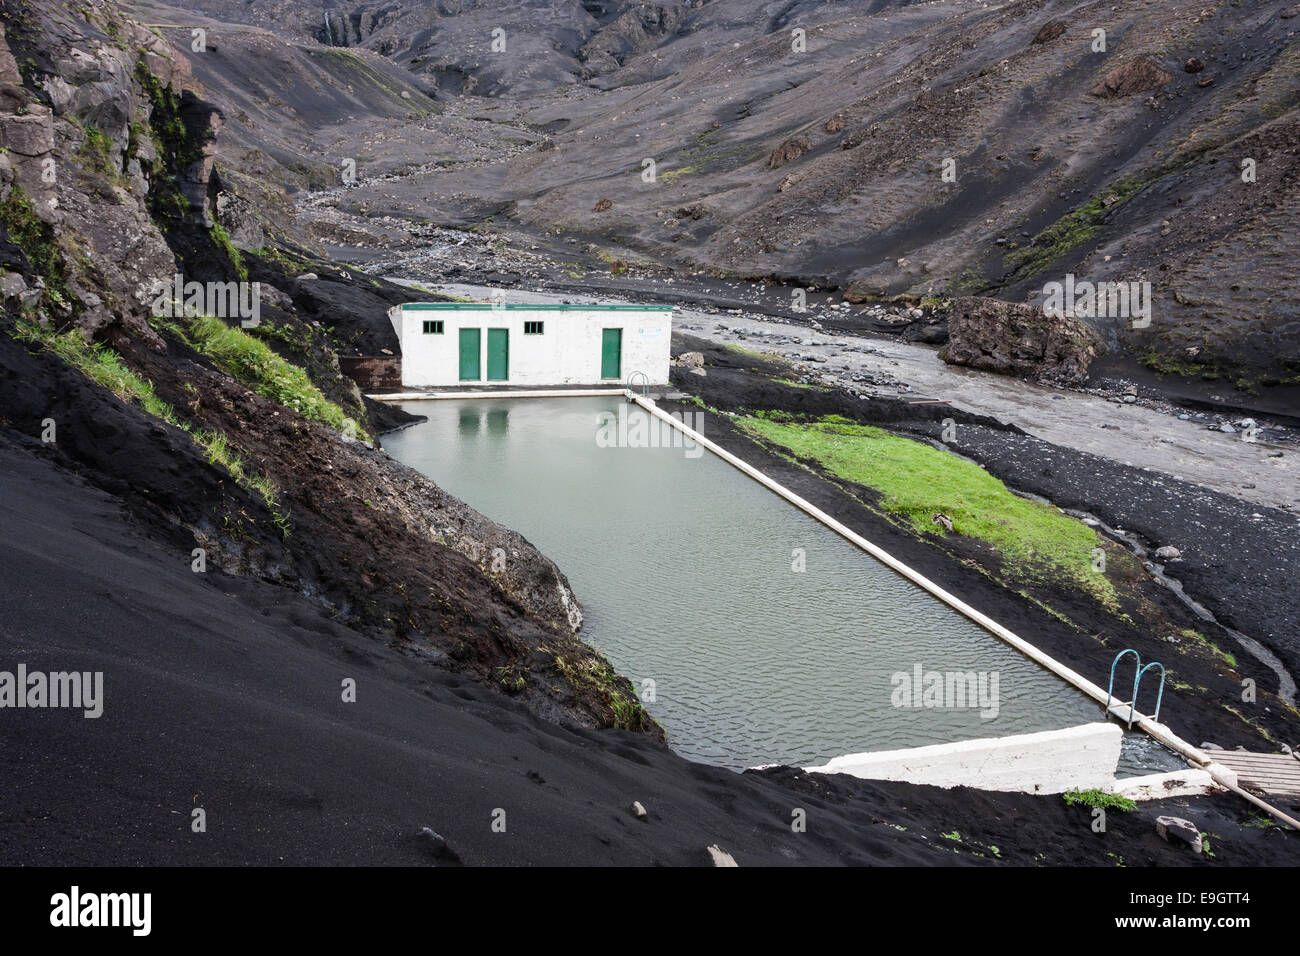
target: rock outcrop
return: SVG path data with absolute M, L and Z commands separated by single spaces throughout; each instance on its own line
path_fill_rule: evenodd
M 1090 364 L 1102 349 L 1100 338 L 1086 323 L 1076 318 L 1047 316 L 1039 307 L 977 297 L 967 297 L 954 300 L 947 324 L 949 341 L 939 355 L 946 363 L 1063 385 L 1079 385 L 1087 379 Z
M 1162 87 L 1172 79 L 1172 75 L 1157 65 L 1148 57 L 1142 56 L 1128 61 L 1114 68 L 1104 75 L 1099 83 L 1090 90 L 1090 95 L 1104 99 L 1117 99 Z

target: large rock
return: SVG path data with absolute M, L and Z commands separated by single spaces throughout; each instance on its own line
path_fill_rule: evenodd
M 1032 44 L 1038 45 L 1048 43 L 1060 37 L 1066 32 L 1067 26 L 1067 22 L 1063 18 L 1050 21 L 1043 25 L 1032 40 Z
M 16 61 L 8 46 L 4 26 L 0 22 L 0 83 L 18 86 L 22 85 L 22 77 Z
M 1079 385 L 1087 379 L 1089 366 L 1102 348 L 1098 334 L 1078 318 L 1048 316 L 1038 307 L 978 297 L 965 297 L 954 300 L 947 324 L 949 341 L 939 355 L 945 362 L 1008 375 L 1038 379 L 1064 385 Z
M 1143 56 L 1128 61 L 1114 68 L 1102 77 L 1101 81 L 1090 90 L 1090 95 L 1106 99 L 1126 97 L 1137 93 L 1160 88 L 1172 79 L 1172 75 L 1155 64 L 1150 58 Z
M 787 139 L 772 151 L 767 161 L 767 167 L 771 169 L 779 168 L 803 155 L 811 149 L 811 144 L 806 136 L 801 135 Z

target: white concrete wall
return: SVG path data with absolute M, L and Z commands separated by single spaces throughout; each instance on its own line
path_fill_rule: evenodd
M 1114 781 L 1111 792 L 1136 801 L 1155 800 L 1171 797 L 1199 795 L 1219 788 L 1208 771 L 1190 768 L 1186 770 L 1153 774 Z
M 1124 731 L 1113 723 L 1093 723 L 1063 730 L 965 741 L 909 749 L 851 754 L 835 758 L 822 766 L 805 768 L 808 772 L 843 773 L 866 779 L 893 780 L 946 787 L 966 786 L 990 790 L 1056 794 L 1073 788 L 1109 790 L 1113 786 Z
M 441 387 L 468 384 L 494 384 L 487 379 L 488 328 L 509 329 L 509 378 L 496 384 L 530 386 L 622 384 L 633 371 L 643 372 L 654 385 L 668 384 L 672 309 L 632 310 L 576 306 L 565 309 L 497 308 L 486 305 L 480 308 L 429 309 L 401 308 L 390 312 L 402 347 L 403 385 L 410 387 Z M 459 375 L 459 329 L 481 328 L 481 378 L 476 382 L 461 382 Z M 601 380 L 602 329 L 622 328 L 622 369 L 618 380 Z M 425 320 L 443 321 L 443 334 L 423 334 Z M 543 321 L 545 330 L 540 334 L 524 334 L 524 322 Z

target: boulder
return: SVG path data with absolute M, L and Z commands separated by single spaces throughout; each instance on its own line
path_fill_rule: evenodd
M 684 352 L 676 358 L 676 363 L 679 367 L 690 368 L 701 368 L 704 364 L 704 358 L 701 352 L 696 351 Z
M 1090 364 L 1102 349 L 1100 338 L 1083 320 L 1068 316 L 1049 316 L 1039 307 L 979 297 L 965 297 L 954 300 L 947 323 L 948 343 L 938 354 L 947 363 L 1020 377 L 1032 378 L 1065 385 L 1078 385 L 1086 381 Z
M 798 158 L 811 149 L 811 144 L 806 136 L 801 135 L 787 139 L 774 149 L 769 156 L 766 164 L 769 169 L 777 169 Z
M 1042 26 L 1032 40 L 1032 44 L 1036 45 L 1048 43 L 1064 34 L 1067 28 L 1067 24 L 1065 20 L 1061 19 L 1056 19 L 1050 21 Z
M 1200 853 L 1202 849 L 1201 835 L 1198 827 L 1190 821 L 1172 816 L 1159 816 L 1156 820 L 1156 829 L 1159 836 L 1168 842 L 1185 844 L 1192 847 L 1194 853 Z
M 732 855 L 715 844 L 707 847 L 708 854 L 713 866 L 718 867 L 737 867 L 738 865 Z
M 1141 56 L 1117 66 L 1104 75 L 1099 83 L 1090 90 L 1090 95 L 1105 99 L 1123 98 L 1137 93 L 1160 88 L 1172 79 L 1172 75 L 1155 64 L 1149 57 Z
M 4 26 L 0 22 L 0 84 L 8 84 L 21 87 L 22 81 L 21 74 L 16 61 L 8 46 Z

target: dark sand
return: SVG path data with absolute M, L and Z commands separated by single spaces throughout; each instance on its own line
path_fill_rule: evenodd
M 0 664 L 104 671 L 105 713 L 95 721 L 70 711 L 6 710 L 0 770 L 6 783 L 0 825 L 0 865 L 447 864 L 418 832 L 429 826 L 468 864 L 708 864 L 706 846 L 718 843 L 742 864 L 1115 864 L 1285 864 L 1296 860 L 1296 837 L 1277 829 L 1241 828 L 1247 806 L 1235 796 L 1167 801 L 1111 817 L 1107 834 L 1091 833 L 1089 812 L 1059 799 L 806 776 L 794 770 L 742 775 L 689 763 L 641 734 L 568 729 L 535 717 L 517 702 L 330 621 L 302 598 L 264 583 L 190 571 L 188 555 L 165 549 L 127 525 L 120 502 L 64 472 L 36 442 L 7 433 L 0 440 L 0 506 L 6 531 L 0 550 Z M 1213 835 L 1214 861 L 1169 847 L 1156 836 L 1151 822 L 1159 812 L 1177 812 Z M 807 833 L 792 833 L 789 821 L 794 807 L 808 810 Z M 344 677 L 358 681 L 357 703 L 340 702 Z M 191 810 L 207 812 L 207 833 L 190 832 Z M 506 810 L 507 832 L 492 832 L 495 809 Z M 628 813 L 634 799 L 650 811 L 644 824 Z M 961 842 L 939 836 L 957 830 Z

